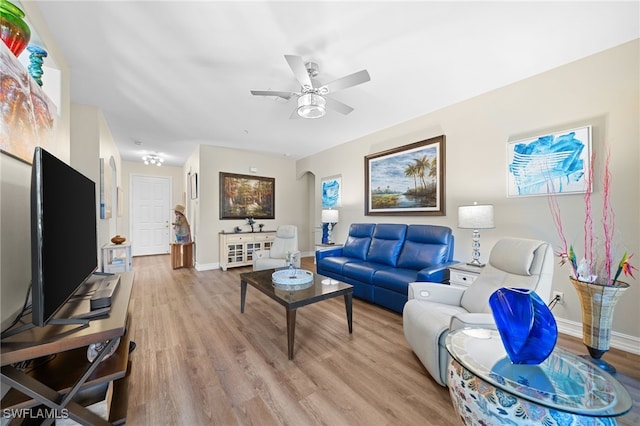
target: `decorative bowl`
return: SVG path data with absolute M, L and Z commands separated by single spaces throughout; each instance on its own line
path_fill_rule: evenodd
M 111 238 L 111 242 L 116 245 L 118 245 L 123 244 L 126 240 L 126 238 L 122 236 L 118 235 L 115 236 Z
M 314 277 L 313 273 L 309 271 L 301 269 L 291 269 L 287 268 L 287 269 L 278 270 L 272 274 L 272 280 L 274 284 L 284 287 L 285 286 L 293 286 L 307 284 L 313 281 Z

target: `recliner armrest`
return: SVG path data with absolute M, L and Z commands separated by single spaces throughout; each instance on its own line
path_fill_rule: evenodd
M 455 315 L 451 318 L 449 330 L 451 331 L 463 328 L 474 328 L 495 329 L 497 328 L 492 314 L 488 313 L 460 313 Z
M 462 287 L 452 286 L 446 284 L 429 282 L 414 282 L 409 283 L 408 292 L 408 298 L 409 300 L 413 299 L 456 306 L 460 306 L 460 302 L 463 294 L 466 289 Z
M 254 250 L 253 253 L 253 257 L 254 261 L 257 259 L 270 258 L 270 250 L 261 249 L 259 250 Z

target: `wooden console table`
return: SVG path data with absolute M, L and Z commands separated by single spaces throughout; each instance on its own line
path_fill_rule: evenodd
M 68 417 L 79 423 L 95 425 L 120 424 L 126 423 L 128 375 L 130 370 L 128 329 L 131 323 L 128 311 L 133 281 L 133 272 L 120 273 L 120 283 L 114 295 L 109 316 L 94 319 L 87 325 L 48 325 L 44 327 L 35 327 L 4 339 L 1 343 L 1 382 L 11 387 L 1 402 L 3 413 L 29 413 L 28 409 L 44 405 L 56 416 Z M 89 311 L 89 300 L 85 298 L 67 303 L 55 317 L 66 318 Z M 104 419 L 88 410 L 85 406 L 104 400 L 108 383 L 112 383 L 109 419 Z M 110 341 L 92 364 L 87 359 L 87 345 L 107 340 Z M 30 370 L 24 372 L 15 364 L 29 360 L 34 360 Z M 101 361 L 115 343 L 118 337 L 120 342 L 116 352 L 106 360 Z M 55 420 L 52 416 L 43 422 L 48 425 Z M 25 324 L 31 321 L 30 315 L 24 318 Z
M 243 232 L 233 233 L 219 232 L 219 241 L 220 267 L 224 272 L 228 268 L 244 266 L 249 266 L 253 264 L 253 252 L 257 250 L 269 250 L 275 238 L 276 231 L 261 231 L 257 232 Z

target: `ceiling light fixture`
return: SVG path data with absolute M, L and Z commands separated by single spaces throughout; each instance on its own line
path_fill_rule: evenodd
M 323 117 L 326 113 L 325 107 L 326 101 L 323 97 L 317 94 L 313 93 L 306 93 L 298 98 L 298 105 L 297 114 L 303 118 L 314 119 Z
M 145 165 L 154 164 L 159 167 L 161 166 L 164 161 L 165 160 L 158 155 L 154 154 L 147 154 L 142 157 L 143 160 Z

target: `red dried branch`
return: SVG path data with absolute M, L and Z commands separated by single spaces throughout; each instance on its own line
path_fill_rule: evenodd
M 605 255 L 604 265 L 606 276 L 606 284 L 610 286 L 612 271 L 611 273 L 612 257 L 612 240 L 614 231 L 615 215 L 610 200 L 611 175 L 609 166 L 610 160 L 610 152 L 607 150 L 603 180 L 603 212 L 602 219 L 604 238 L 604 257 Z
M 596 157 L 595 152 L 592 151 L 589 169 L 585 177 L 586 190 L 584 196 L 585 205 L 584 238 L 584 256 L 587 261 L 588 268 L 587 277 L 592 276 L 594 267 L 593 262 L 594 262 L 593 241 L 593 229 L 592 206 L 591 199 L 594 168 Z

